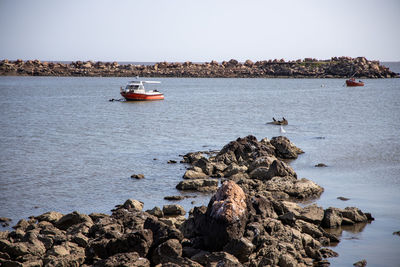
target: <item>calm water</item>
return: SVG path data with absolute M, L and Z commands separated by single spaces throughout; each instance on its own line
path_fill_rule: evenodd
M 325 193 L 316 202 L 325 208 L 332 206 L 338 207 L 355 206 L 372 213 L 376 220 L 361 231 L 343 231 L 341 243 L 334 249 L 341 257 L 330 259 L 332 266 L 351 265 L 356 261 L 366 258 L 369 266 L 396 266 L 400 260 L 400 238 L 391 234 L 400 230 L 400 87 L 400 79 L 365 80 L 367 86 L 360 88 L 343 87 L 344 80 L 330 79 L 163 79 L 158 89 L 165 93 L 165 101 L 136 103 L 122 102 L 108 102 L 109 98 L 119 98 L 119 87 L 124 85 L 129 79 L 123 78 L 0 77 L 0 216 L 12 217 L 14 225 L 18 219 L 54 210 L 66 213 L 76 210 L 84 213 L 106 212 L 129 198 L 134 198 L 145 202 L 145 209 L 172 203 L 164 200 L 163 196 L 180 194 L 174 187 L 180 181 L 185 169 L 183 164 L 166 164 L 169 159 L 180 160 L 179 154 L 200 150 L 219 149 L 231 140 L 251 134 L 259 138 L 281 135 L 278 127 L 264 124 L 272 118 L 286 117 L 289 121 L 286 136 L 305 151 L 292 165 L 300 177 L 306 177 L 325 187 Z M 193 206 L 190 202 L 196 200 L 195 205 L 206 204 L 210 196 L 205 195 L 178 202 L 188 210 Z M 147 177 L 141 181 L 129 178 L 132 173 L 143 173 Z M 312 166 L 320 162 L 327 164 L 329 168 L 316 168 Z M 337 200 L 338 195 L 350 198 L 347 202 Z

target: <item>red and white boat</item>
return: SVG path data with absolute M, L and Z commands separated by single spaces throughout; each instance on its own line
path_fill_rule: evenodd
M 351 78 L 347 80 L 346 81 L 346 85 L 349 86 L 364 86 L 364 82 L 360 81 L 357 82 L 355 79 L 356 78 Z
M 120 87 L 120 92 L 123 97 L 128 101 L 143 101 L 162 100 L 164 99 L 164 95 L 160 92 L 156 90 L 150 90 L 146 91 L 144 87 L 144 84 L 158 84 L 161 82 L 155 81 L 129 81 L 125 88 Z

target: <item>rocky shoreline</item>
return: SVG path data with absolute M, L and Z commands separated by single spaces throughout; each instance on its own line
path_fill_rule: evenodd
M 22 219 L 13 227 L 14 231 L 0 232 L 0 266 L 163 266 L 167 267 L 186 266 L 198 267 L 209 266 L 330 266 L 327 258 L 337 256 L 336 252 L 326 247 L 341 240 L 330 230 L 350 225 L 363 227 L 373 219 L 371 215 L 353 207 L 342 209 L 331 207 L 324 209 L 314 204 L 302 207 L 295 202 L 318 197 L 324 189 L 306 178 L 298 179 L 294 170 L 288 165 L 288 161 L 294 159 L 303 152 L 285 137 L 275 137 L 270 140 L 265 138 L 259 141 L 252 135 L 231 142 L 224 146 L 221 151 L 209 153 L 197 152 L 185 154 L 182 162 L 190 165 L 184 176 L 183 182 L 201 182 L 188 188 L 183 187 L 179 190 L 215 192 L 207 206 L 194 207 L 185 218 L 186 212 L 179 204 L 166 205 L 143 211 L 143 203 L 129 198 L 124 204 L 116 206 L 111 215 L 94 213 L 88 215 L 74 212 L 65 215 L 58 212 L 48 212 L 26 220 Z M 222 184 L 219 188 L 219 179 Z
M 400 78 L 399 74 L 391 71 L 386 67 L 381 65 L 379 61 L 370 61 L 363 57 L 352 58 L 348 57 L 333 57 L 328 60 L 320 60 L 309 58 L 295 61 L 273 60 L 252 62 L 251 59 L 241 63 L 233 59 L 219 63 L 215 61 L 203 63 L 194 63 L 190 62 L 180 63 L 176 63 L 160 62 L 153 65 L 144 65 L 122 64 L 115 62 L 76 61 L 68 64 L 53 62 L 42 62 L 38 60 L 22 60 L 10 61 L 6 59 L 0 61 L 0 76 L 64 76 L 87 77 L 182 77 L 221 78 L 347 78 L 353 75 L 358 78 Z

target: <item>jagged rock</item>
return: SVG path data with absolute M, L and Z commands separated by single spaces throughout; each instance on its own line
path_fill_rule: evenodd
M 331 207 L 330 207 L 324 211 L 324 217 L 321 223 L 321 226 L 327 228 L 334 228 L 339 226 L 342 224 L 343 218 L 342 214 L 340 209 Z
M 273 137 L 270 142 L 275 148 L 275 152 L 278 158 L 279 157 L 285 159 L 296 159 L 298 156 L 298 154 L 304 153 L 301 149 L 297 147 L 292 143 L 291 143 L 287 137 L 283 136 L 279 136 L 277 137 Z

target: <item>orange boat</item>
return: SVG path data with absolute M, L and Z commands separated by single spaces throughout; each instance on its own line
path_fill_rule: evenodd
M 351 87 L 354 86 L 364 86 L 364 82 L 360 81 L 357 82 L 355 79 L 356 78 L 351 78 L 347 80 L 346 81 L 346 85 Z
M 128 101 L 145 101 L 162 100 L 164 99 L 164 95 L 160 92 L 156 90 L 150 90 L 146 91 L 144 87 L 144 84 L 158 84 L 161 82 L 155 81 L 130 81 L 123 90 L 121 86 L 120 91 L 121 95 Z

